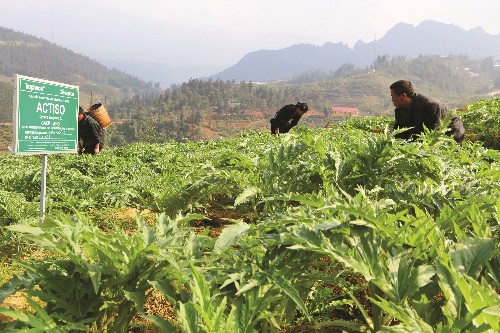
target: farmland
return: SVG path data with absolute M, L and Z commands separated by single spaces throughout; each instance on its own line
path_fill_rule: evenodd
M 353 118 L 326 128 L 295 127 L 288 135 L 274 136 L 262 131 L 244 131 L 231 138 L 194 142 L 137 143 L 103 150 L 98 156 L 48 155 L 46 211 L 42 222 L 39 215 L 41 173 L 40 156 L 0 155 L 0 215 L 2 260 L 0 298 L 0 331 L 100 332 L 155 331 L 168 332 L 494 332 L 500 331 L 500 255 L 498 241 L 500 205 L 500 156 L 498 145 L 500 110 L 498 99 L 473 103 L 460 113 L 469 135 L 462 147 L 444 135 L 446 127 L 426 134 L 411 143 L 395 139 L 390 117 Z M 23 308 L 8 305 L 22 292 Z

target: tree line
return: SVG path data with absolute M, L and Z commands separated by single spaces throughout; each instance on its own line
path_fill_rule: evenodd
M 420 56 L 417 58 L 408 58 L 405 56 L 397 56 L 379 55 L 370 67 L 366 69 L 357 68 L 352 64 L 348 63 L 343 65 L 337 69 L 328 71 L 320 70 L 313 70 L 302 73 L 292 78 L 291 82 L 299 84 L 307 83 L 332 81 L 341 78 L 350 77 L 361 73 L 367 70 L 382 71 L 395 76 L 412 76 L 421 77 L 434 84 L 436 90 L 447 92 L 469 92 L 477 83 L 470 80 L 471 76 L 479 75 L 483 78 L 492 81 L 495 88 L 500 89 L 500 70 L 495 70 L 495 65 L 492 57 L 481 59 L 471 59 L 466 55 L 460 55 L 444 57 L 440 56 Z
M 203 120 L 209 117 L 214 118 L 214 122 L 219 120 L 230 119 L 242 121 L 251 120 L 252 115 L 247 114 L 249 110 L 257 111 L 267 116 L 275 112 L 284 104 L 294 103 L 301 99 L 317 105 L 324 105 L 325 101 L 320 93 L 303 85 L 264 85 L 251 82 L 238 82 L 233 81 L 190 79 L 189 81 L 165 90 L 160 94 L 137 95 L 133 98 L 113 106 L 109 111 L 111 118 L 120 119 L 120 123 L 115 124 L 115 129 L 111 131 L 110 143 L 115 146 L 127 142 L 163 142 L 167 140 L 181 141 L 185 139 L 196 140 L 200 138 Z

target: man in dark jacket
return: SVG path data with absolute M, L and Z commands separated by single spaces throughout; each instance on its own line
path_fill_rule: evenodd
M 400 80 L 395 82 L 390 86 L 392 101 L 395 107 L 395 121 L 394 129 L 405 128 L 409 129 L 395 136 L 398 138 L 409 139 L 413 139 L 419 134 L 424 133 L 424 125 L 431 131 L 440 125 L 441 121 L 450 110 L 446 105 L 434 99 L 414 92 L 414 90 L 411 82 L 406 80 Z M 465 130 L 461 119 L 455 115 L 452 119 L 447 134 L 452 135 L 456 142 L 461 145 L 464 138 Z
M 298 102 L 296 105 L 292 104 L 286 105 L 279 110 L 274 117 L 270 119 L 271 125 L 271 133 L 274 134 L 284 133 L 288 133 L 292 127 L 296 126 L 304 113 L 308 112 L 308 106 L 306 103 Z
M 78 150 L 79 154 L 83 153 L 96 155 L 103 149 L 104 145 L 104 131 L 97 121 L 84 112 L 83 108 L 81 106 L 79 109 L 78 122 L 78 135 L 79 139 Z

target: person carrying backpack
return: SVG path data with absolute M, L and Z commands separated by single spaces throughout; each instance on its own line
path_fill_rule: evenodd
M 88 154 L 97 155 L 104 147 L 104 131 L 98 122 L 98 121 L 86 114 L 82 107 L 79 107 L 78 122 L 78 154 Z

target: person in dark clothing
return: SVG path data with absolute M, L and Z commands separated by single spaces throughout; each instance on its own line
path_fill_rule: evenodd
M 413 140 L 419 134 L 424 133 L 424 125 L 430 130 L 437 128 L 441 123 L 441 121 L 450 110 L 446 105 L 435 99 L 414 92 L 413 86 L 411 82 L 406 80 L 400 80 L 393 83 L 390 87 L 392 101 L 395 107 L 395 122 L 394 129 L 409 128 L 409 129 L 396 135 L 397 138 L 408 139 Z M 461 120 L 456 114 L 452 119 L 447 134 L 452 135 L 456 142 L 461 145 L 465 134 L 465 129 Z
M 97 121 L 84 112 L 83 108 L 81 106 L 79 109 L 78 122 L 78 136 L 79 140 L 78 145 L 78 154 L 89 154 L 96 155 L 103 149 L 104 145 L 104 131 Z
M 296 126 L 304 113 L 308 112 L 308 104 L 301 102 L 296 103 L 298 104 L 289 104 L 282 107 L 270 121 L 271 123 L 271 133 L 274 134 L 284 133 L 288 133 L 292 127 Z

